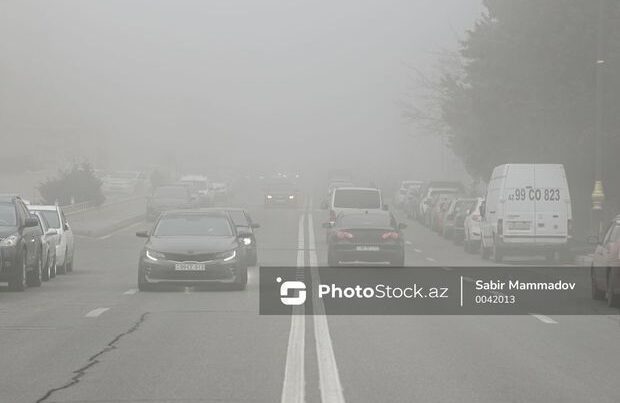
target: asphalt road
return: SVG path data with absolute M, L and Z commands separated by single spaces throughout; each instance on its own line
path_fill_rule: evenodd
M 617 402 L 619 398 L 617 375 L 620 371 L 619 318 L 602 308 L 600 316 L 297 316 L 259 316 L 258 311 L 258 268 L 251 268 L 247 291 L 197 290 L 185 287 L 144 294 L 136 291 L 136 264 L 143 240 L 134 237 L 134 232 L 148 227 L 144 222 L 99 238 L 77 238 L 76 271 L 23 293 L 11 293 L 0 285 L 0 402 L 276 402 L 280 401 L 335 402 L 434 402 L 438 401 L 529 402 Z M 258 204 L 248 206 L 255 221 L 262 225 L 258 233 L 260 263 L 267 266 L 326 265 L 324 236 L 320 225 L 325 216 L 316 199 L 304 209 L 264 209 Z M 406 257 L 407 265 L 490 265 L 413 222 L 404 232 L 408 241 Z

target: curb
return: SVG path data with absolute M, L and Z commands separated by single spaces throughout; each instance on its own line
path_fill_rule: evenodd
M 95 230 L 86 230 L 82 231 L 78 230 L 74 231 L 74 234 L 78 235 L 91 237 L 96 238 L 107 235 L 111 233 L 122 229 L 126 227 L 140 222 L 146 219 L 146 214 L 139 214 L 141 215 L 134 216 L 109 225 L 101 229 Z

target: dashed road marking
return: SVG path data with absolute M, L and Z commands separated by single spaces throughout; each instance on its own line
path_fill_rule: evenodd
M 557 324 L 558 322 L 549 317 L 545 315 L 540 314 L 530 313 L 530 315 L 534 317 L 544 323 L 549 324 Z
M 133 295 L 137 293 L 138 291 L 138 289 L 130 289 L 126 291 L 122 294 L 125 295 Z
M 408 245 L 412 245 L 413 243 L 412 242 L 407 240 L 407 241 L 404 242 Z
M 418 253 L 422 253 L 422 250 L 417 248 L 413 248 L 414 252 Z
M 85 315 L 85 317 L 92 318 L 98 317 L 99 316 L 110 309 L 111 308 L 104 307 L 100 307 L 102 308 L 97 308 L 89 312 Z

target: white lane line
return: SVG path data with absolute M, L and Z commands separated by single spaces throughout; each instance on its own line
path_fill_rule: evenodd
M 422 253 L 422 250 L 417 248 L 413 248 L 414 252 L 418 253 Z
M 450 267 L 442 267 L 443 270 L 448 271 L 452 271 L 454 270 Z
M 98 317 L 99 316 L 110 309 L 111 308 L 103 307 L 101 308 L 97 308 L 89 312 L 85 315 L 85 317 L 92 318 Z
M 301 403 L 305 402 L 305 376 L 304 372 L 305 344 L 305 316 L 301 306 L 295 306 L 291 318 L 291 323 L 287 349 L 285 368 L 285 374 L 281 397 L 281 402 L 286 403 L 290 402 Z M 304 266 L 304 221 L 305 215 L 302 213 L 299 218 L 298 231 L 297 267 L 300 268 Z
M 143 222 L 136 222 L 138 223 L 131 224 L 127 226 L 111 232 L 111 233 L 95 238 L 98 240 L 104 240 L 109 238 L 118 233 L 144 224 Z
M 534 317 L 544 323 L 549 324 L 557 324 L 558 322 L 547 316 L 540 314 L 530 313 L 530 315 Z
M 130 289 L 126 291 L 122 294 L 125 295 L 133 295 L 137 293 L 138 291 L 138 289 Z
M 430 257 L 426 257 L 425 259 L 430 262 L 436 262 L 436 260 L 434 258 Z
M 313 316 L 314 326 L 315 346 L 317 355 L 319 374 L 319 384 L 321 397 L 321 401 L 325 403 L 344 403 L 345 401 L 334 352 L 329 330 L 328 323 L 323 303 L 316 294 L 313 297 L 313 304 L 315 311 Z M 316 249 L 312 214 L 308 215 L 310 257 L 311 273 L 313 287 L 317 289 L 320 282 L 317 264 Z

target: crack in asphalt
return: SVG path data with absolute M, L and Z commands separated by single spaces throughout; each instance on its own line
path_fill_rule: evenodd
M 124 337 L 138 330 L 141 325 L 145 322 L 146 318 L 150 313 L 145 311 L 140 317 L 130 328 L 114 337 L 104 348 L 87 359 L 87 364 L 73 372 L 75 375 L 64 385 L 50 389 L 40 398 L 35 403 L 40 403 L 44 402 L 52 396 L 56 392 L 67 389 L 77 384 L 87 373 L 89 369 L 101 362 L 99 358 L 105 354 L 118 348 L 116 344 Z

